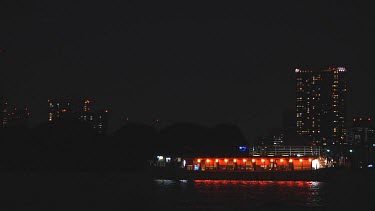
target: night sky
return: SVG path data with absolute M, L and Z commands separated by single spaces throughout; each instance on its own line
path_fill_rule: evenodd
M 198 1 L 152 1 L 148 2 L 108 1 L 2 1 L 0 12 L 0 57 L 1 95 L 13 103 L 30 106 L 33 126 L 47 119 L 47 98 L 72 97 L 83 97 L 93 100 L 95 108 L 107 107 L 111 110 L 110 129 L 114 130 L 122 125 L 125 116 L 134 121 L 148 123 L 158 117 L 162 123 L 189 122 L 210 126 L 220 123 L 234 123 L 239 125 L 248 139 L 252 140 L 255 136 L 266 135 L 268 129 L 281 127 L 283 110 L 295 108 L 295 83 L 293 76 L 295 68 L 320 70 L 332 66 L 341 66 L 347 68 L 349 76 L 349 115 L 371 113 L 375 110 L 374 93 L 375 88 L 373 68 L 375 35 L 372 7 L 361 2 L 355 4 L 344 1 L 270 1 L 250 1 L 246 4 L 236 4 L 231 1 Z

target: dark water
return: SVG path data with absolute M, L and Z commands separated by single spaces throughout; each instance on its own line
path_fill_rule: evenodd
M 348 180 L 338 183 L 329 183 L 309 181 L 259 181 L 217 180 L 193 180 L 185 181 L 163 180 L 153 180 L 143 174 L 137 173 L 66 173 L 0 173 L 0 205 L 3 210 L 156 210 L 276 210 L 280 209 L 287 210 L 346 210 L 350 209 L 375 210 L 375 186 L 373 181 L 354 181 Z
M 292 181 L 241 181 L 219 180 L 172 181 L 170 180 L 154 180 L 155 185 L 154 190 L 156 194 L 155 199 L 157 202 L 157 206 L 164 207 L 183 208 L 206 209 L 218 209 L 235 208 L 248 210 L 254 208 L 270 208 L 274 207 L 281 208 L 322 208 L 326 207 L 328 203 L 327 198 L 327 184 L 320 182 Z

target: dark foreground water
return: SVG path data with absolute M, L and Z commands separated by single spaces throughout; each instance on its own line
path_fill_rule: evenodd
M 345 180 L 345 182 L 331 183 L 308 181 L 251 181 L 229 180 L 154 180 L 140 173 L 79 173 L 75 172 L 37 173 L 6 173 L 2 172 L 0 178 L 0 205 L 3 210 L 156 210 L 271 210 L 335 210 L 344 209 L 375 210 L 375 196 L 374 181 L 365 181 Z

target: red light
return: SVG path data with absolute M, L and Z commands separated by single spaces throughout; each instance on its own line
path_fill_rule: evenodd
M 63 108 L 62 112 L 66 112 L 68 110 L 64 109 Z
M 359 119 L 362 120 L 362 118 Z
M 354 117 L 353 121 L 355 122 L 356 120 Z
M 109 111 L 106 109 L 105 112 L 106 113 Z
M 372 120 L 370 119 L 372 118 L 368 118 L 368 121 Z

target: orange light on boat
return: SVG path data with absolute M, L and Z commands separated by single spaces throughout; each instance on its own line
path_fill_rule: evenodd
M 289 159 L 290 164 L 292 162 L 294 161 L 291 159 Z
M 237 162 L 237 159 L 232 160 L 235 162 Z
M 253 164 L 255 161 L 255 159 L 252 159 Z
M 265 162 L 265 160 L 263 159 L 261 159 L 261 162 Z
M 243 159 L 244 164 L 247 160 L 245 159 Z
M 284 160 L 282 159 L 280 159 L 281 164 Z
M 217 159 L 215 159 L 215 162 L 219 162 L 219 160 Z
M 310 162 L 312 162 L 312 159 L 310 158 L 307 160 Z
M 201 159 L 198 159 L 198 163 L 202 162 L 201 161 Z
M 224 162 L 228 162 L 228 159 L 224 159 Z
M 273 162 L 275 160 L 271 159 L 270 158 L 270 162 Z
M 206 162 L 209 163 L 210 161 L 210 159 L 207 159 Z
M 304 160 L 300 159 L 298 160 L 301 162 Z

